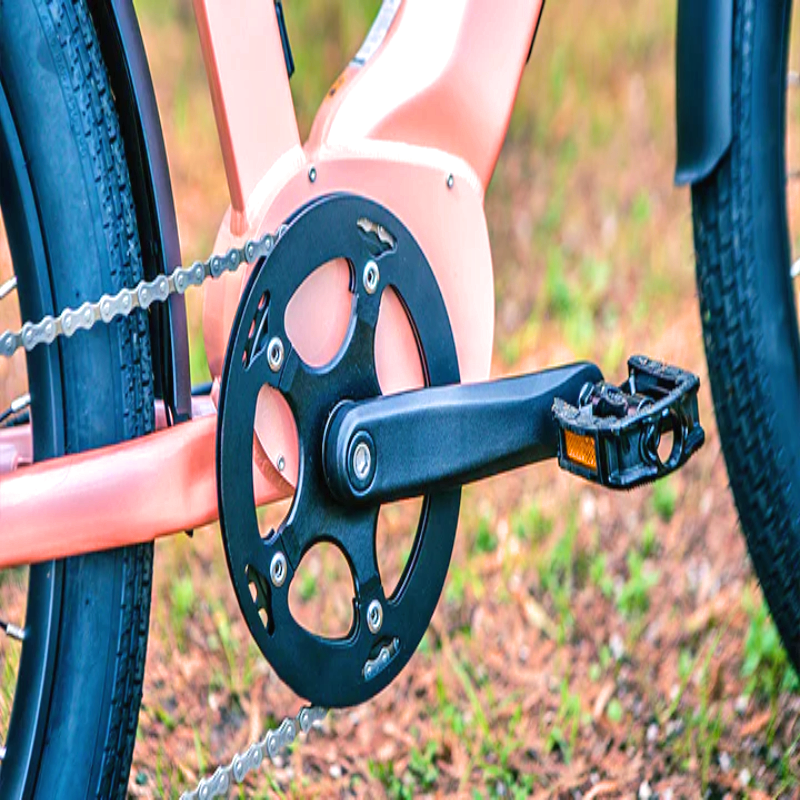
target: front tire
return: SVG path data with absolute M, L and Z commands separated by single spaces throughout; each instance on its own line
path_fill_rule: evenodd
M 717 421 L 731 485 L 752 560 L 781 637 L 796 668 L 800 669 L 800 402 L 800 343 L 792 280 L 786 197 L 785 134 L 787 63 L 792 0 L 735 0 L 733 70 L 733 139 L 729 152 L 711 175 L 692 189 L 697 274 L 704 338 Z

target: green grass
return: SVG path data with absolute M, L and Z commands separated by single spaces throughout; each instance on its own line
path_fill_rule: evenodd
M 712 682 L 712 662 L 724 630 L 716 632 L 694 656 L 687 650 L 682 650 L 679 655 L 678 670 L 680 685 L 675 698 L 662 717 L 662 721 L 673 717 L 681 706 L 684 693 L 691 681 L 697 686 L 697 697 L 690 706 L 679 716 L 684 723 L 683 731 L 666 743 L 674 758 L 683 770 L 687 771 L 697 764 L 702 787 L 707 788 L 713 760 L 716 755 L 717 747 L 724 731 L 724 724 L 720 704 L 714 698 L 715 687 Z
M 251 688 L 253 680 L 256 661 L 262 657 L 255 644 L 249 636 L 244 647 L 234 632 L 230 617 L 222 604 L 216 600 L 211 607 L 211 615 L 216 633 L 216 640 L 213 644 L 222 649 L 227 670 L 215 674 L 215 682 L 229 692 L 233 703 L 238 705 L 240 697 Z
M 510 524 L 511 530 L 520 541 L 531 544 L 537 544 L 547 537 L 553 529 L 553 522 L 551 518 L 542 512 L 539 503 L 534 500 L 523 506 L 514 509 L 511 516 Z
M 208 764 L 203 745 L 199 733 L 195 727 L 193 730 L 193 737 L 197 768 L 198 774 L 203 775 L 206 773 Z
M 388 797 L 392 800 L 411 800 L 414 796 L 414 792 L 413 788 L 403 781 L 395 772 L 395 765 L 393 761 L 381 762 L 370 759 L 368 762 L 369 773 L 382 784 Z
M 576 302 L 573 289 L 566 277 L 566 270 L 563 255 L 560 249 L 554 247 L 549 250 L 547 259 L 545 276 L 544 295 L 547 310 L 558 319 L 568 318 Z
M 555 611 L 560 641 L 565 642 L 571 634 L 574 624 L 574 613 L 572 603 L 575 589 L 582 587 L 589 578 L 591 567 L 591 555 L 577 543 L 578 525 L 574 507 L 568 513 L 563 532 L 558 537 L 553 545 L 540 561 L 538 568 L 539 581 L 542 589 Z
M 778 768 L 780 783 L 779 795 L 785 793 L 794 795 L 800 787 L 800 759 L 798 759 L 798 753 L 800 749 L 800 734 L 799 734 L 781 756 Z
M 299 586 L 299 593 L 300 597 L 303 602 L 308 602 L 314 598 L 317 594 L 317 580 L 310 570 L 306 570 L 302 574 Z
M 657 585 L 659 578 L 659 573 L 647 567 L 641 554 L 635 551 L 630 551 L 627 557 L 628 578 L 620 589 L 616 601 L 618 609 L 626 617 L 640 616 L 648 611 L 650 604 L 650 592 Z
M 608 719 L 615 724 L 618 724 L 623 720 L 624 712 L 621 702 L 616 698 L 611 698 L 607 705 L 605 713 Z
M 519 755 L 519 751 L 524 747 L 524 742 L 518 734 L 523 718 L 523 708 L 517 704 L 504 731 L 501 727 L 494 738 L 482 747 L 481 756 L 483 763 L 481 770 L 483 781 L 489 788 L 490 797 L 522 799 L 530 796 L 537 781 L 536 775 L 528 771 L 523 771 L 512 762 L 512 758 Z
M 640 189 L 635 196 L 631 206 L 631 217 L 634 223 L 640 226 L 647 224 L 651 217 L 651 204 L 650 199 L 645 189 Z
M 448 603 L 459 605 L 463 603 L 468 596 L 477 597 L 482 597 L 482 583 L 471 561 L 464 564 L 458 563 L 451 565 L 445 586 L 445 598 Z
M 170 609 L 170 619 L 173 631 L 180 649 L 183 649 L 185 642 L 185 625 L 195 606 L 196 599 L 192 580 L 190 575 L 184 575 L 175 579 L 171 586 L 170 593 L 171 604 Z
M 600 591 L 604 597 L 609 598 L 613 596 L 615 587 L 613 578 L 608 570 L 608 559 L 606 553 L 597 553 L 593 558 L 590 564 L 589 570 L 590 580 Z
M 477 528 L 475 539 L 475 548 L 478 553 L 493 553 L 497 548 L 498 541 L 495 533 L 492 528 L 489 520 L 485 518 L 481 518 Z
M 755 597 L 751 591 L 747 591 L 743 597 L 743 605 L 749 621 L 748 629 L 744 645 L 744 660 L 741 673 L 747 680 L 747 690 L 772 704 L 776 702 L 781 692 L 796 692 L 800 687 L 797 676 L 781 643 L 777 629 L 769 615 L 769 611 L 760 594 Z
M 641 553 L 644 558 L 649 558 L 657 554 L 659 546 L 655 526 L 650 519 L 645 524 L 642 530 L 640 540 L 640 549 Z
M 652 502 L 653 508 L 658 517 L 666 522 L 670 521 L 675 511 L 677 500 L 677 491 L 671 478 L 666 478 L 655 483 L 653 489 Z
M 369 770 L 373 777 L 380 781 L 386 791 L 387 796 L 393 800 L 412 800 L 421 793 L 430 792 L 435 788 L 439 777 L 439 771 L 436 762 L 439 755 L 438 744 L 434 741 L 429 741 L 422 749 L 416 748 L 412 749 L 409 755 L 408 765 L 401 775 L 397 773 L 394 762 L 390 761 L 383 763 L 373 760 L 369 760 Z
M 568 680 L 565 676 L 560 683 L 560 702 L 555 722 L 547 734 L 547 749 L 551 751 L 558 749 L 567 763 L 571 760 L 583 719 L 583 714 L 579 695 L 571 691 Z

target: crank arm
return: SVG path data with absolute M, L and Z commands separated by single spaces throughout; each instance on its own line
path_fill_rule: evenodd
M 597 365 L 580 363 L 522 376 L 483 383 L 429 388 L 357 403 L 347 402 L 337 407 L 328 423 L 323 448 L 326 480 L 333 494 L 340 502 L 353 505 L 377 504 L 426 494 L 479 480 L 519 467 L 558 456 L 559 431 L 551 411 L 556 398 L 576 405 L 582 386 L 603 380 Z

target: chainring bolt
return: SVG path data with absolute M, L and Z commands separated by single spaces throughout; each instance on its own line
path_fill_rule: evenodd
M 275 337 L 268 343 L 267 356 L 270 369 L 274 372 L 278 372 L 282 366 L 284 358 L 284 346 L 282 341 L 279 337 Z
M 287 574 L 287 567 L 285 555 L 280 551 L 273 556 L 270 566 L 270 577 L 273 584 L 276 588 L 280 588 L 285 582 Z
M 378 266 L 375 261 L 368 261 L 364 269 L 363 278 L 363 285 L 368 294 L 373 295 L 378 287 L 380 279 L 380 274 Z
M 380 631 L 383 621 L 383 610 L 380 602 L 376 599 L 370 602 L 367 611 L 367 625 L 371 633 L 376 634 Z

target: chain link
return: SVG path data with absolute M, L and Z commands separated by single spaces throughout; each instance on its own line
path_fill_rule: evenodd
M 267 756 L 275 763 L 278 757 L 296 739 L 298 732 L 308 733 L 313 726 L 321 722 L 327 714 L 327 709 L 316 707 L 305 707 L 294 717 L 286 717 L 277 728 L 268 731 L 262 740 L 251 745 L 244 753 L 236 754 L 227 766 L 218 768 L 211 777 L 202 779 L 195 790 L 181 794 L 181 800 L 209 800 L 213 798 L 227 795 L 234 782 L 241 784 L 249 773 L 258 769 Z
M 192 286 L 200 286 L 209 278 L 216 279 L 226 272 L 236 272 L 243 263 L 252 263 L 271 252 L 277 238 L 271 233 L 260 238 L 248 240 L 242 247 L 230 249 L 226 255 L 215 255 L 203 262 L 197 261 L 190 266 L 177 268 L 169 276 L 161 275 L 150 281 L 143 281 L 133 288 L 126 288 L 114 295 L 105 295 L 95 302 L 86 302 L 77 308 L 64 310 L 57 316 L 46 316 L 37 322 L 26 322 L 19 331 L 6 331 L 0 335 L 0 356 L 10 357 L 21 348 L 29 352 L 41 344 L 51 344 L 60 336 L 69 338 L 80 330 L 89 330 L 100 322 L 107 324 L 120 317 L 128 317 L 136 308 L 147 309 L 156 302 L 164 302 L 172 295 L 183 294 Z

